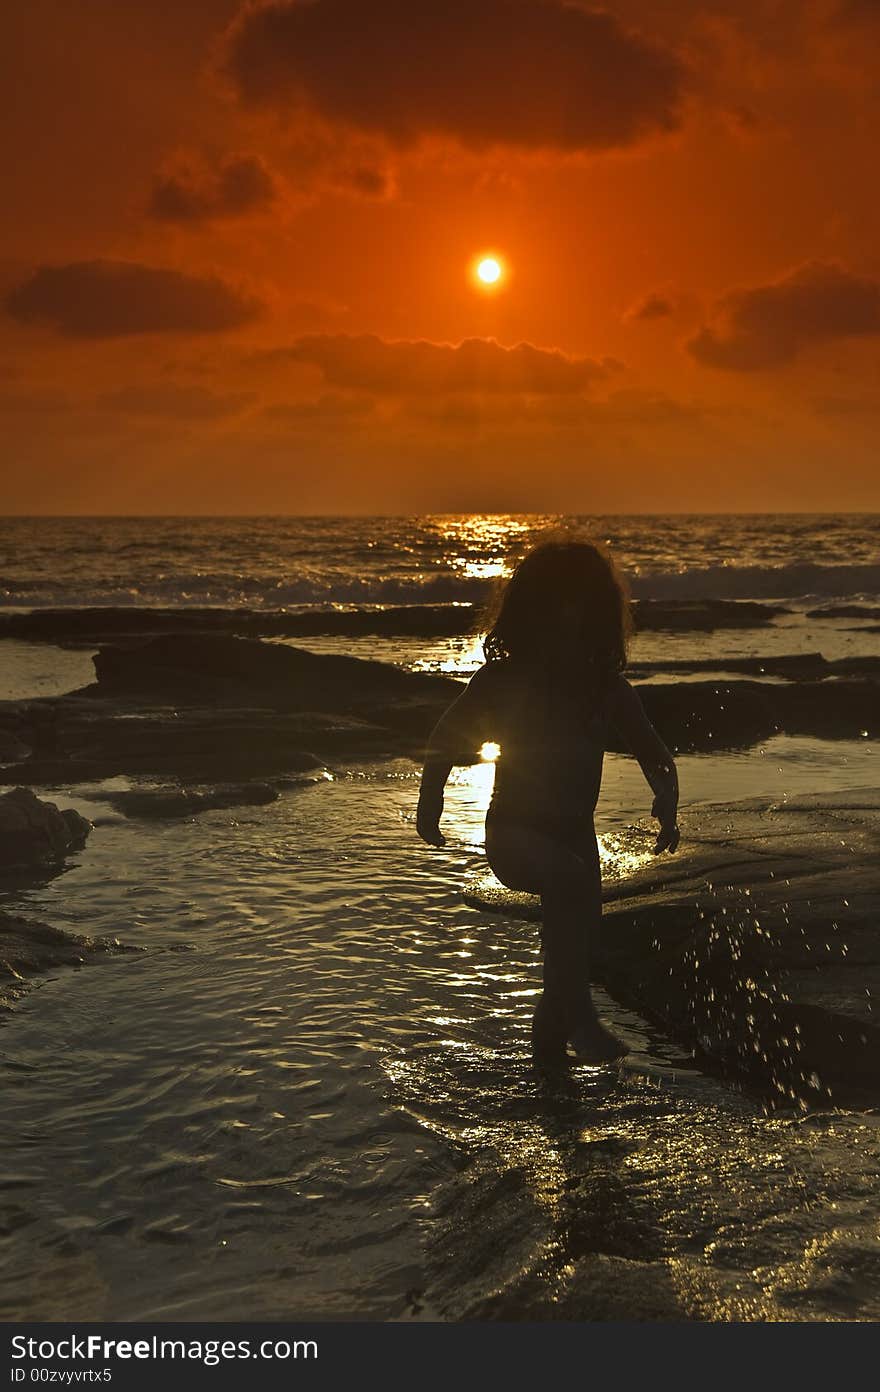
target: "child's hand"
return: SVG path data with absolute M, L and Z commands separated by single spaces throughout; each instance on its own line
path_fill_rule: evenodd
M 420 800 L 417 811 L 416 824 L 417 833 L 427 844 L 440 847 L 445 844 L 445 838 L 439 828 L 439 821 L 442 810 L 442 801 L 439 810 L 425 801 Z
M 677 795 L 670 789 L 661 793 L 656 796 L 652 805 L 652 815 L 660 821 L 660 827 L 654 850 L 656 854 L 667 850 L 674 853 L 679 844 L 680 834 L 677 824 Z

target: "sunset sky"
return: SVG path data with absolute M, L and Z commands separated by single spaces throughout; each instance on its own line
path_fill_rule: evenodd
M 487 511 L 880 510 L 877 434 L 880 417 L 880 0 L 614 0 L 601 10 L 575 0 L 303 0 L 241 7 L 237 0 L 29 0 L 6 7 L 2 48 L 4 216 L 0 222 L 0 413 L 4 439 L 0 512 L 209 513 Z M 503 274 L 487 289 L 473 273 L 480 257 L 497 258 Z

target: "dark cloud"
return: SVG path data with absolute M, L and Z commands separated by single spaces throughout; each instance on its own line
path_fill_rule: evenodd
M 615 16 L 556 0 L 309 0 L 245 8 L 230 33 L 226 66 L 243 101 L 252 105 L 310 109 L 324 117 L 405 145 L 426 135 L 440 134 L 477 148 L 498 144 L 576 151 L 627 146 L 650 134 L 676 128 L 686 78 L 682 62 L 671 50 L 624 28 Z
M 98 260 L 40 267 L 5 298 L 5 308 L 11 316 L 22 324 L 47 324 L 69 337 L 98 338 L 157 332 L 215 332 L 239 327 L 258 316 L 260 305 L 217 277 L 202 277 L 133 262 Z
M 284 203 L 301 202 L 330 191 L 368 200 L 387 200 L 397 192 L 394 173 L 375 146 L 376 142 L 327 140 L 318 132 L 309 132 L 288 151 L 284 179 L 256 155 L 240 153 L 212 165 L 196 155 L 182 156 L 155 175 L 146 211 L 156 221 L 196 227 L 209 223 L 249 218 L 268 213 L 274 214 Z
M 389 169 L 376 165 L 356 164 L 349 167 L 342 167 L 334 177 L 334 185 L 343 191 L 353 193 L 362 197 L 383 200 L 391 197 L 395 191 L 395 181 Z
M 217 419 L 238 413 L 254 399 L 251 393 L 219 394 L 198 385 L 157 384 L 150 386 L 130 386 L 106 393 L 99 398 L 98 406 L 124 415 L 158 417 L 182 420 L 206 420 Z
M 387 142 L 374 135 L 346 131 L 344 139 L 340 139 L 340 130 L 321 122 L 304 121 L 290 132 L 278 157 L 287 179 L 287 191 L 305 200 L 325 193 L 342 194 L 368 200 L 387 200 L 396 193 L 396 171 L 390 162 Z
M 648 321 L 671 317 L 675 311 L 674 303 L 668 295 L 658 292 L 654 292 L 649 294 L 635 304 L 626 314 L 625 318 L 630 321 Z
M 802 266 L 775 282 L 732 291 L 718 303 L 714 323 L 704 327 L 686 345 L 693 357 L 707 366 L 735 371 L 746 371 L 779 366 L 791 362 L 803 348 L 843 338 L 880 334 L 880 280 L 855 274 L 839 264 L 814 262 Z
M 326 381 L 334 386 L 394 395 L 429 395 L 459 392 L 557 394 L 582 392 L 620 365 L 612 361 L 570 357 L 557 350 L 542 349 L 523 342 L 509 349 L 490 339 L 468 339 L 457 345 L 417 341 L 385 341 L 375 335 L 306 335 L 287 348 L 269 351 L 263 357 L 312 365 L 320 369 Z
M 212 169 L 194 162 L 156 176 L 148 208 L 150 215 L 159 220 L 183 223 L 192 223 L 241 217 L 268 209 L 275 203 L 278 195 L 277 181 L 264 162 L 256 155 L 234 155 Z

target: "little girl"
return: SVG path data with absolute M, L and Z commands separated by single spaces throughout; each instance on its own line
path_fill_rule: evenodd
M 486 855 L 493 872 L 506 887 L 539 895 L 542 906 L 543 993 L 537 1004 L 532 1025 L 533 1052 L 541 1062 L 563 1062 L 569 1044 L 582 1062 L 601 1063 L 623 1056 L 627 1048 L 598 1020 L 589 987 L 590 950 L 601 916 L 601 880 L 594 817 L 609 726 L 613 726 L 636 758 L 654 794 L 652 814 L 661 822 L 655 852 L 677 849 L 678 782 L 673 758 L 649 721 L 637 693 L 623 676 L 631 627 L 629 599 L 622 579 L 603 548 L 576 535 L 558 534 L 536 546 L 518 565 L 500 593 L 484 644 L 485 662 L 437 725 L 430 737 L 418 804 L 417 832 L 429 844 L 442 846 L 443 789 L 453 765 L 476 763 L 484 741 L 500 745 L 494 789 L 486 820 Z

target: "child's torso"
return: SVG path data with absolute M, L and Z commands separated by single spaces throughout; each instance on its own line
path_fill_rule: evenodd
M 592 683 L 576 677 L 571 671 L 528 668 L 507 661 L 497 686 L 496 722 L 500 747 L 491 809 L 493 817 L 552 819 L 591 815 L 598 797 L 608 725 L 604 702 L 591 692 Z

